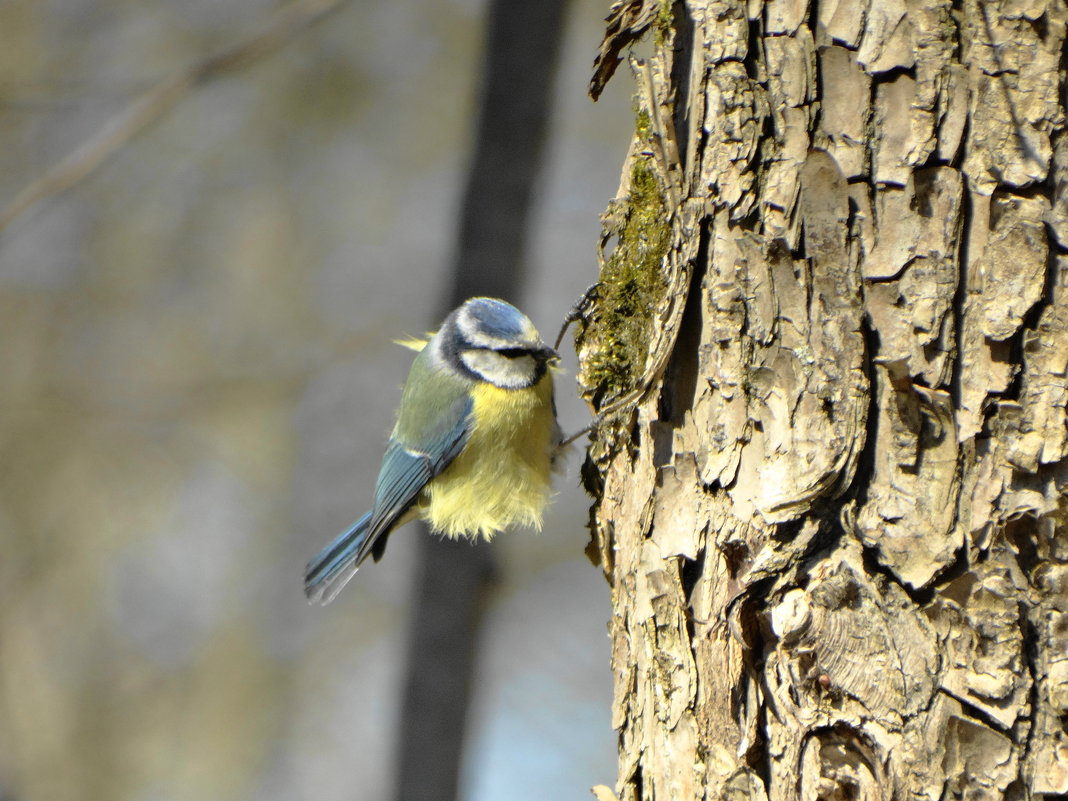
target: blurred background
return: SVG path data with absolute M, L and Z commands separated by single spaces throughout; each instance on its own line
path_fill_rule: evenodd
M 8 801 L 235 799 L 390 799 L 398 789 L 403 701 L 419 572 L 414 525 L 395 534 L 383 562 L 363 569 L 332 606 L 309 608 L 300 592 L 303 563 L 365 510 L 411 354 L 390 342 L 434 327 L 454 292 L 459 230 L 485 83 L 488 0 L 356 0 L 287 6 L 272 0 L 8 0 L 0 4 L 0 377 L 0 799 Z M 493 580 L 478 602 L 475 656 L 458 786 L 465 801 L 587 798 L 590 785 L 615 782 L 615 737 L 609 722 L 608 587 L 583 555 L 588 500 L 578 488 L 576 448 L 544 530 L 504 533 L 492 544 Z M 515 242 L 519 276 L 513 295 L 546 337 L 553 337 L 571 303 L 595 280 L 598 216 L 614 194 L 632 125 L 628 80 L 615 80 L 595 106 L 584 93 L 608 0 L 570 0 L 554 32 L 553 71 L 524 236 Z M 567 372 L 557 385 L 564 427 L 575 432 L 589 419 L 574 390 L 574 360 L 565 344 Z M 70 169 L 39 181 L 73 152 Z M 496 0 L 500 13 L 524 0 Z

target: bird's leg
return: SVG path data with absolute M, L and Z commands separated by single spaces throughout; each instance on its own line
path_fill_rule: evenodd
M 562 326 L 554 343 L 554 350 L 558 350 L 567 330 L 571 324 L 580 320 L 587 309 L 588 305 L 600 283 L 600 281 L 589 286 L 573 305 L 566 315 Z
M 561 450 L 568 447 L 572 443 L 584 435 L 592 431 L 602 422 L 602 415 L 597 415 L 589 424 L 575 433 L 563 439 L 557 447 Z
M 554 343 L 554 350 L 558 350 L 568 328 L 574 323 L 580 320 L 585 312 L 600 282 L 596 282 L 587 288 L 572 306 L 566 315 Z M 601 422 L 602 416 L 598 415 L 588 425 L 571 435 L 563 439 L 557 447 L 562 450 L 581 437 L 594 429 Z

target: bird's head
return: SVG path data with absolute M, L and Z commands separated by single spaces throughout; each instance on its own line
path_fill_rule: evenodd
M 467 301 L 448 316 L 441 330 L 444 359 L 449 366 L 476 380 L 487 382 L 504 389 L 523 389 L 534 385 L 544 376 L 549 364 L 559 360 L 558 353 L 544 343 L 530 319 L 509 303 L 497 299 L 478 297 Z

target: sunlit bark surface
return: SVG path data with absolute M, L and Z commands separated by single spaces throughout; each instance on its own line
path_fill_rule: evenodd
M 648 1 L 615 4 L 593 89 L 607 76 L 618 51 L 642 31 L 655 43 L 652 58 L 631 61 L 637 87 L 637 126 L 619 195 L 605 215 L 603 282 L 587 309 L 578 339 L 586 397 L 601 408 L 629 396 L 596 435 L 585 477 L 594 495 L 593 540 L 613 593 L 614 722 L 620 733 L 620 799 L 1021 799 L 1068 793 L 1068 570 L 1066 380 L 1068 368 L 1068 140 L 1065 136 L 1065 4 L 1058 0 L 679 2 L 672 5 Z

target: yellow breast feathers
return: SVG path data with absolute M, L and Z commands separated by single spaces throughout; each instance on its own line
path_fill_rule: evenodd
M 451 537 L 465 535 L 491 538 L 495 533 L 518 523 L 541 529 L 543 510 L 551 496 L 551 468 L 556 436 L 556 428 L 552 405 L 552 370 L 534 386 L 524 390 L 501 389 L 487 383 L 480 383 L 472 389 L 472 412 L 473 428 L 464 449 L 445 470 L 428 485 L 419 504 L 432 529 Z

